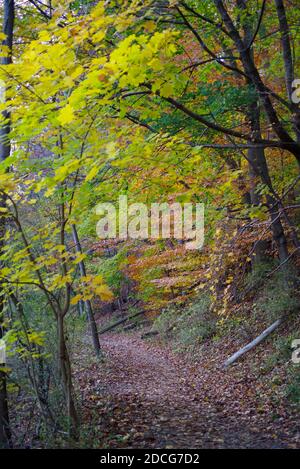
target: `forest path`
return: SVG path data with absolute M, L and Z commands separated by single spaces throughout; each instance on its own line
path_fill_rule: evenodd
M 283 443 L 268 436 L 246 428 L 244 424 L 239 423 L 235 415 L 225 415 L 209 399 L 198 392 L 199 386 L 193 381 L 195 377 L 190 368 L 179 356 L 165 349 L 143 340 L 134 334 L 107 334 L 102 337 L 102 347 L 106 356 L 105 365 L 99 374 L 99 365 L 93 365 L 93 378 L 89 378 L 89 395 L 92 389 L 95 394 L 85 396 L 85 402 L 93 401 L 92 406 L 95 415 L 95 406 L 99 420 L 98 430 L 104 435 L 106 446 L 112 448 L 214 448 L 276 448 L 285 447 Z M 98 367 L 98 376 L 95 380 L 95 368 Z

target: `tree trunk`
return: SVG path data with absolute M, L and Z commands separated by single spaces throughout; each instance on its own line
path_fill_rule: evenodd
M 9 424 L 9 420 L 8 401 L 6 385 L 6 375 L 5 371 L 1 370 L 1 368 L 5 366 L 5 363 L 0 363 L 0 449 L 3 448 L 8 448 L 12 446 L 11 439 L 11 434 Z M 0 324 L 0 341 L 3 336 L 3 329 Z M 0 313 L 0 323 L 3 316 L 2 310 Z M 0 305 L 1 311 L 3 308 L 3 303 L 2 300 Z
M 11 438 L 9 426 L 9 420 L 8 403 L 6 383 L 6 373 L 0 370 L 0 447 L 7 447 L 11 446 Z M 6 36 L 1 45 L 8 47 L 8 53 L 6 57 L 0 57 L 0 62 L 1 66 L 9 65 L 12 61 L 12 48 L 13 40 L 14 18 L 14 0 L 4 0 L 3 9 L 3 22 L 2 31 Z M 5 123 L 0 126 L 0 162 L 4 161 L 10 154 L 11 147 L 9 138 L 10 128 L 10 115 L 8 111 L 3 111 L 2 114 Z M 0 216 L 0 255 L 2 250 L 5 231 L 5 218 Z M 2 325 L 3 321 L 3 296 L 1 296 L 0 313 L 0 340 L 3 336 L 3 329 Z M 0 202 L 1 207 L 5 206 L 5 197 L 1 195 Z M 2 99 L 5 100 L 5 86 L 3 86 L 1 91 L 3 94 Z
M 259 205 L 261 197 L 257 192 L 257 177 L 272 190 L 272 183 L 265 155 L 265 148 L 257 147 L 248 148 L 248 158 L 250 169 L 250 177 L 252 181 L 252 186 L 250 192 L 252 205 Z M 272 222 L 271 227 L 274 241 L 277 247 L 280 262 L 284 262 L 288 257 L 287 241 L 278 211 L 279 207 L 272 195 L 267 195 L 266 198 L 270 216 Z M 260 103 L 258 93 L 256 99 L 249 104 L 247 115 L 250 125 L 252 138 L 257 141 L 262 138 L 260 122 Z M 246 44 L 250 44 L 254 33 L 251 24 L 245 16 L 243 26 Z M 255 251 L 257 261 L 263 260 L 265 256 L 266 245 L 264 241 L 257 241 Z M 239 7 L 247 11 L 246 2 L 243 0 L 236 0 Z M 251 46 L 248 52 L 252 62 L 254 62 L 254 55 L 253 46 Z M 248 84 L 251 85 L 251 80 L 248 78 Z
M 291 104 L 293 111 L 293 125 L 298 143 L 300 143 L 300 110 L 298 105 L 292 101 L 292 94 L 293 90 L 292 86 L 294 78 L 294 66 L 291 46 L 290 41 L 290 32 L 284 4 L 284 0 L 274 0 L 276 8 L 279 25 L 281 36 L 282 52 L 284 65 L 285 75 L 286 89 L 288 98 Z
M 90 325 L 93 343 L 95 352 L 97 357 L 101 357 L 101 350 L 97 327 L 92 306 L 90 300 L 86 300 L 85 305 Z M 76 227 L 73 223 L 72 228 L 72 233 L 76 251 L 80 254 L 82 254 L 82 250 L 80 242 L 77 231 Z M 80 273 L 81 277 L 86 277 L 86 271 L 83 259 L 79 264 Z
M 276 245 L 280 262 L 284 262 L 289 256 L 287 245 L 287 241 L 281 221 L 279 211 L 279 206 L 273 195 L 267 193 L 266 199 L 271 220 L 271 228 L 274 241 Z M 248 157 L 253 175 L 259 176 L 262 182 L 272 189 L 272 184 L 266 159 L 264 149 L 260 147 L 249 148 L 248 153 Z M 254 105 L 250 105 L 250 111 L 248 117 L 249 118 L 252 132 L 257 138 L 261 138 L 260 121 L 260 116 L 259 103 L 255 101 Z M 256 193 L 256 184 L 254 184 L 252 188 L 253 193 L 252 196 L 252 201 L 256 206 L 259 202 L 259 197 Z M 265 255 L 261 252 L 257 253 L 261 256 Z M 262 246 L 258 248 L 261 250 Z
M 264 154 L 259 154 L 259 149 L 254 147 L 248 149 L 248 153 L 247 155 L 249 163 L 250 191 L 249 190 L 250 201 L 251 205 L 255 206 L 259 206 L 261 202 L 261 197 L 257 190 L 257 183 L 260 178 L 259 177 L 255 169 L 259 167 L 259 159 L 264 158 Z M 253 265 L 257 264 L 266 260 L 267 256 L 266 252 L 268 247 L 268 243 L 264 240 L 258 240 L 255 245 L 253 253 L 252 263 Z M 260 133 L 259 124 L 259 114 L 258 102 L 253 102 L 255 103 L 250 104 L 248 118 L 250 122 L 251 131 L 256 133 Z
M 59 369 L 61 373 L 63 388 L 66 401 L 69 430 L 69 434 L 71 438 L 77 440 L 79 436 L 79 421 L 75 403 L 74 396 L 72 381 L 72 377 L 70 360 L 69 355 L 66 344 L 64 328 L 64 319 L 62 314 L 58 312 L 57 320 L 58 332 L 59 361 Z

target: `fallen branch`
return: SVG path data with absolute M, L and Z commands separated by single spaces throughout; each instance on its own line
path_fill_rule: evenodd
M 266 329 L 257 337 L 252 341 L 244 347 L 239 350 L 235 353 L 224 363 L 224 367 L 227 367 L 233 363 L 241 356 L 253 348 L 261 342 L 280 325 L 283 321 L 282 317 L 281 319 L 276 320 L 273 324 Z
M 156 330 L 155 331 L 151 331 L 145 332 L 145 333 L 141 335 L 141 339 L 145 339 L 146 338 L 155 336 L 159 334 L 160 332 Z
M 135 315 L 128 316 L 117 321 L 113 324 L 109 326 L 106 327 L 97 333 L 100 335 L 113 329 L 121 324 L 125 323 L 125 322 L 138 316 L 146 313 L 148 311 L 140 311 L 140 312 L 133 314 Z
M 126 331 L 131 330 L 135 328 L 136 328 L 137 324 L 136 326 L 136 323 L 131 323 L 129 324 L 125 326 L 124 326 L 123 330 Z
M 152 330 L 154 331 L 148 331 L 141 335 L 141 339 L 143 339 L 154 336 L 161 334 L 161 332 L 157 330 Z M 168 328 L 165 332 L 165 334 L 167 334 L 172 331 L 175 325 L 174 324 Z

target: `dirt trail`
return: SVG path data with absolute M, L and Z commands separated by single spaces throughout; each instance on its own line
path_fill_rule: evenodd
M 188 365 L 177 356 L 166 350 L 144 341 L 132 334 L 108 334 L 102 337 L 102 345 L 107 358 L 105 365 L 97 379 L 90 380 L 89 384 L 97 396 L 93 396 L 93 409 L 95 399 L 99 418 L 99 431 L 104 433 L 107 447 L 144 448 L 276 448 L 285 447 L 285 442 L 259 429 L 248 428 L 236 415 L 227 414 L 226 410 L 219 408 L 197 391 L 199 383 L 194 382 Z M 90 401 L 89 396 L 85 396 L 85 401 Z

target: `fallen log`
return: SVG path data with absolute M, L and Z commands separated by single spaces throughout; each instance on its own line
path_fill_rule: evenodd
M 125 331 L 131 330 L 135 328 L 136 328 L 137 325 L 135 323 L 131 323 L 129 324 L 124 326 L 123 329 Z
M 145 333 L 141 335 L 141 339 L 145 339 L 146 338 L 155 336 L 159 334 L 159 331 L 158 331 L 154 330 L 156 331 L 151 331 L 145 332 Z
M 140 311 L 140 312 L 133 314 L 135 315 L 128 316 L 117 321 L 111 325 L 106 327 L 98 332 L 98 335 L 100 335 L 111 330 L 124 323 L 127 322 L 127 321 L 146 313 L 148 311 Z
M 284 321 L 281 317 L 280 319 L 276 320 L 273 324 L 263 331 L 261 334 L 248 344 L 236 352 L 229 358 L 225 361 L 224 366 L 225 367 L 227 367 L 236 361 L 237 359 L 250 350 L 260 343 L 271 333 Z
M 152 330 L 154 331 L 148 331 L 141 335 L 141 339 L 146 339 L 144 338 L 155 336 L 161 334 L 161 332 L 157 330 Z M 171 325 L 165 332 L 165 334 L 167 334 L 173 330 L 174 326 L 175 325 Z

